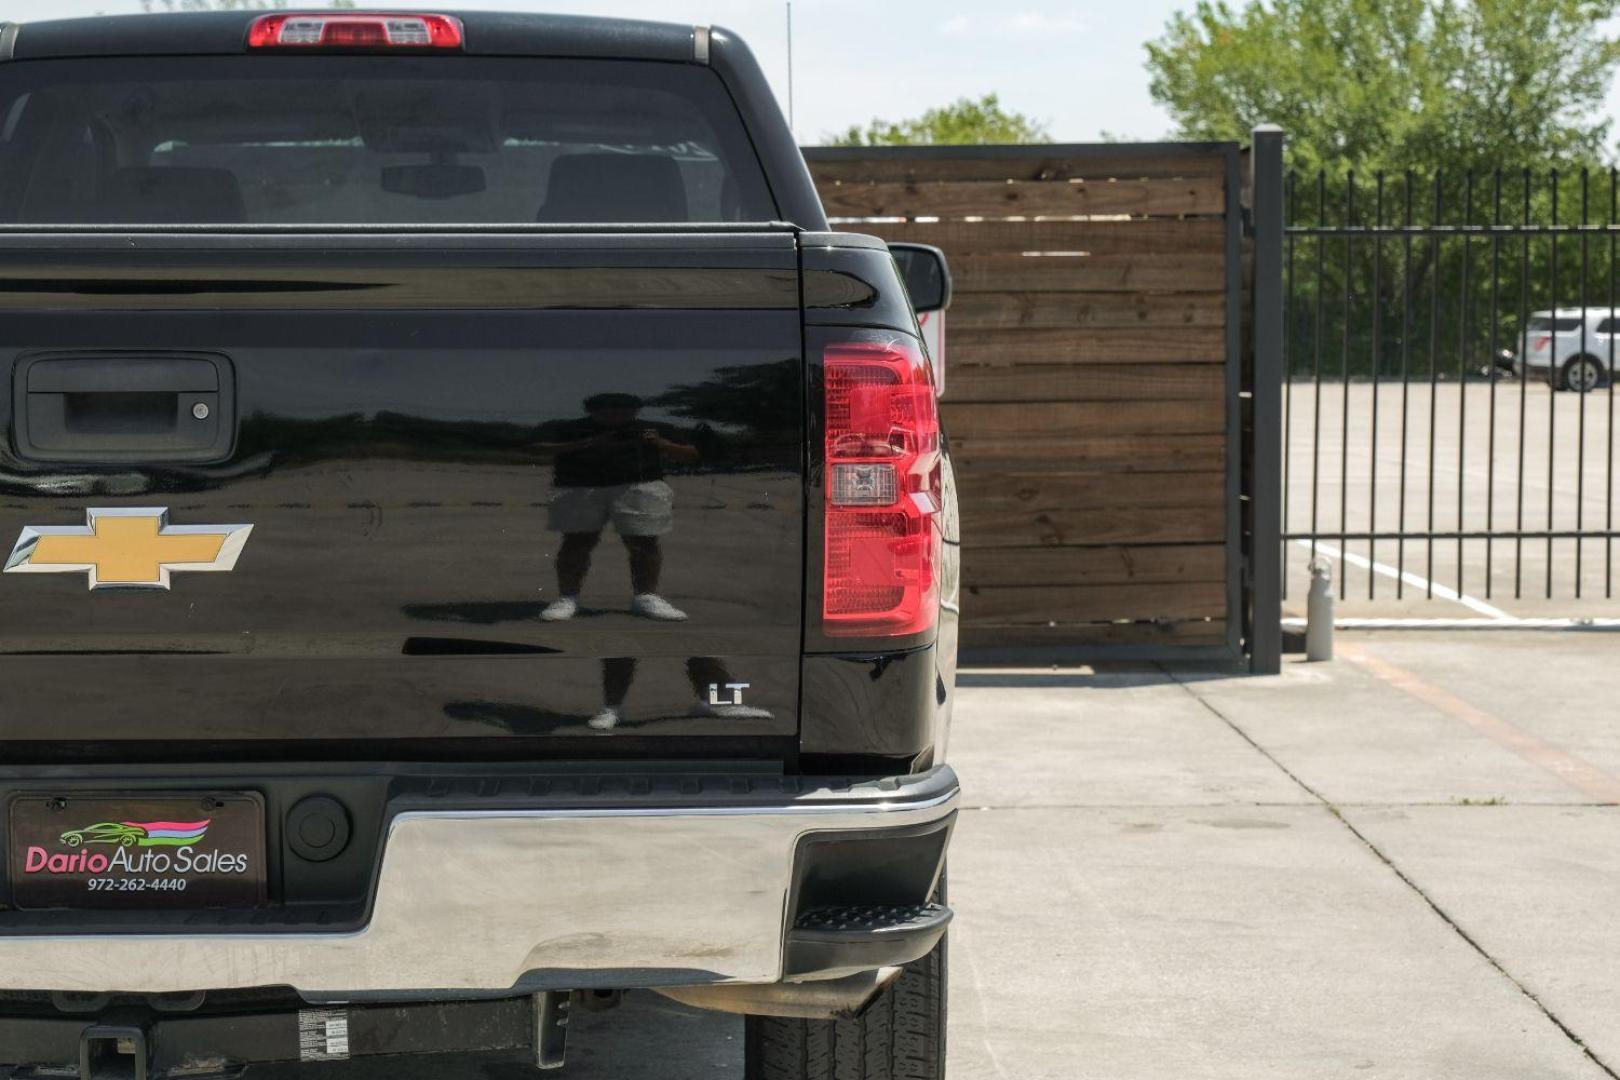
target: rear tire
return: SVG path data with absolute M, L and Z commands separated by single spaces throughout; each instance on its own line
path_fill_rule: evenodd
M 754 1016 L 745 1018 L 745 1080 L 943 1080 L 945 1075 L 947 966 L 945 938 L 930 953 L 906 966 L 899 978 L 878 996 L 858 1019 L 814 1021 Z

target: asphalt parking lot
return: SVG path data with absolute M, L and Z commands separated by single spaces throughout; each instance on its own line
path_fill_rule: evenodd
M 1561 531 L 1613 532 L 1620 519 L 1620 387 L 1579 395 L 1515 380 L 1442 383 L 1432 390 L 1426 379 L 1409 384 L 1325 381 L 1319 394 L 1309 381 L 1295 381 L 1284 387 L 1288 411 L 1285 532 L 1317 533 L 1346 588 L 1340 616 L 1423 618 L 1620 616 L 1620 544 L 1601 539 L 1439 541 L 1341 541 L 1334 533 Z M 1288 545 L 1286 568 L 1289 606 L 1302 609 L 1308 583 L 1309 546 Z
M 1157 1080 L 1161 1078 L 1602 1079 L 1620 1070 L 1620 874 L 1620 731 L 1609 708 L 1615 637 L 1606 633 L 1340 634 L 1340 660 L 1310 665 L 1290 657 L 1280 678 L 1246 678 L 1207 668 L 1125 667 L 964 672 L 951 753 L 967 795 L 953 848 L 950 1065 L 952 1080 Z M 572 1036 L 567 1078 L 701 1080 L 741 1074 L 741 1023 L 637 994 L 616 1012 L 583 1015 Z M 512 1062 L 442 1062 L 321 1068 L 330 1080 L 511 1080 L 527 1074 Z

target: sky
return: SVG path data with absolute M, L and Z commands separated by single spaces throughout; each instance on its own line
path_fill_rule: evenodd
M 811 143 L 872 118 L 901 119 L 962 97 L 998 92 L 1004 105 L 1047 123 L 1057 141 L 1094 142 L 1105 132 L 1143 141 L 1166 137 L 1172 124 L 1149 96 L 1142 43 L 1160 34 L 1171 13 L 1191 0 L 1087 0 L 794 0 L 794 126 L 800 142 Z M 448 4 L 431 0 L 389 0 L 372 6 L 401 10 L 508 9 L 603 15 L 722 25 L 738 33 L 754 50 L 786 108 L 788 80 L 785 0 L 474 0 Z M 139 0 L 0 0 L 0 18 L 21 21 L 80 15 L 140 12 Z
M 962 97 L 999 92 L 1003 105 L 1046 123 L 1057 141 L 1090 142 L 1108 135 L 1137 141 L 1168 138 L 1173 124 L 1149 95 L 1143 43 L 1160 36 L 1172 13 L 1192 6 L 1192 0 L 793 0 L 793 121 L 800 143 L 811 144 L 873 118 L 902 119 Z M 430 10 L 503 9 L 603 15 L 722 25 L 738 33 L 756 52 L 785 108 L 788 100 L 786 0 L 468 0 L 447 4 L 437 0 L 361 0 L 360 6 Z M 140 12 L 140 0 L 0 0 L 0 18 L 24 21 L 66 16 Z M 1610 90 L 1607 110 L 1620 133 L 1620 85 Z

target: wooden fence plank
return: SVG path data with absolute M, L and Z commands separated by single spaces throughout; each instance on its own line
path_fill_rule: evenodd
M 989 587 L 968 590 L 963 599 L 963 615 L 978 624 L 1009 625 L 1029 624 L 1042 625 L 1055 621 L 1081 623 L 1092 621 L 1219 618 L 1226 614 L 1226 592 L 1223 582 L 1204 583 L 1171 583 L 1077 586 Z
M 1128 646 L 1171 650 L 1188 646 L 1220 646 L 1226 643 L 1226 623 L 1224 619 L 1153 622 L 1093 623 L 1088 624 L 1060 623 L 1049 626 L 1024 625 L 1014 626 L 981 623 L 969 617 L 962 630 L 961 641 L 964 647 L 1007 648 L 1078 646 L 1102 648 Z
M 1114 435 L 1064 438 L 1049 436 L 1038 439 L 997 435 L 959 436 L 952 432 L 953 459 L 958 471 L 1010 471 L 1031 472 L 1045 469 L 1062 472 L 1092 469 L 1132 473 L 1165 471 L 1179 468 L 1216 469 L 1224 467 L 1226 445 L 1224 435 Z
M 1171 328 L 1140 328 L 1009 329 L 1005 330 L 962 329 L 947 332 L 947 365 L 953 357 L 965 364 L 989 366 L 1023 364 L 1076 365 L 1135 361 L 1143 363 L 1217 363 L 1225 361 L 1225 331 L 1218 327 Z
M 1072 365 L 971 365 L 948 349 L 945 400 L 950 403 L 996 402 L 1209 400 L 1224 393 L 1225 372 L 1217 363 L 1092 363 Z
M 1226 567 L 1225 550 L 1221 543 L 1202 544 L 1011 548 L 969 552 L 963 562 L 963 583 L 969 587 L 1071 585 L 1223 581 Z
M 1225 432 L 1224 401 L 1218 401 L 1030 403 L 943 403 L 944 415 L 953 437 L 966 440 L 976 437 L 1013 437 L 1037 442 L 1049 438 L 1091 438 L 1110 436 L 1198 435 Z
M 805 155 L 818 188 L 841 182 L 912 182 L 920 180 L 1004 180 L 1043 181 L 1077 179 L 1133 179 L 1159 177 L 1224 177 L 1225 169 L 1224 153 L 1218 149 L 1195 152 L 1180 150 L 1155 153 L 1123 151 L 1102 146 L 1081 148 L 1082 153 L 1064 153 L 1062 148 L 1053 148 L 1045 153 L 1009 153 L 1005 155 L 978 153 L 953 157 L 946 148 L 936 148 L 945 153 L 874 152 L 866 156 L 837 148 L 805 147 Z
M 1069 291 L 964 291 L 957 294 L 948 313 L 951 327 L 963 329 L 1054 328 L 1077 326 L 1114 327 L 1149 326 L 1154 327 L 1225 326 L 1225 297 L 1219 292 L 1187 293 L 1088 294 Z
M 1216 470 L 1187 470 L 1158 473 L 1076 472 L 995 473 L 978 470 L 958 477 L 958 488 L 964 504 L 980 514 L 1020 514 L 1076 507 L 1090 509 L 1143 507 L 1174 508 L 1220 506 L 1224 504 L 1223 474 Z
M 1224 221 L 1201 219 L 1186 220 L 1084 221 L 1047 220 L 1021 221 L 854 222 L 838 226 L 841 230 L 878 236 L 886 240 L 931 244 L 943 248 L 953 259 L 968 254 L 1003 254 L 1030 251 L 1087 251 L 1094 255 L 1221 255 L 1224 251 L 1226 236 Z
M 1213 471 L 1126 474 L 1110 472 L 998 474 L 979 470 L 965 475 L 959 483 L 963 539 L 973 550 L 1123 543 L 1160 544 L 1219 543 L 1224 537 L 1225 511 L 1223 474 Z
M 965 502 L 962 508 L 961 523 L 963 545 L 978 550 L 997 548 L 1135 543 L 1154 544 L 1217 543 L 1225 536 L 1225 511 L 1221 502 L 1199 506 L 1132 508 L 1103 508 L 1086 506 L 1015 512 L 993 513 Z
M 828 215 L 835 217 L 1065 215 L 1106 215 L 1165 216 L 1223 214 L 1225 197 L 1224 182 L 1220 177 L 1089 182 L 1081 181 L 990 181 L 845 183 L 823 186 L 820 193 Z
M 1219 296 L 1224 288 L 1225 261 L 1223 256 L 1194 254 L 1175 256 L 1146 254 L 1130 255 L 1021 256 L 1017 255 L 950 257 L 952 276 L 958 294 L 977 292 L 1005 293 L 1018 291 L 1164 293 L 1207 293 Z

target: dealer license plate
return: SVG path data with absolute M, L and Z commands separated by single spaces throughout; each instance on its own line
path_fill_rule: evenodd
M 266 880 L 264 806 L 255 793 L 162 794 L 39 794 L 16 795 L 10 804 L 9 863 L 13 904 L 23 909 L 192 909 L 259 906 L 265 900 Z

